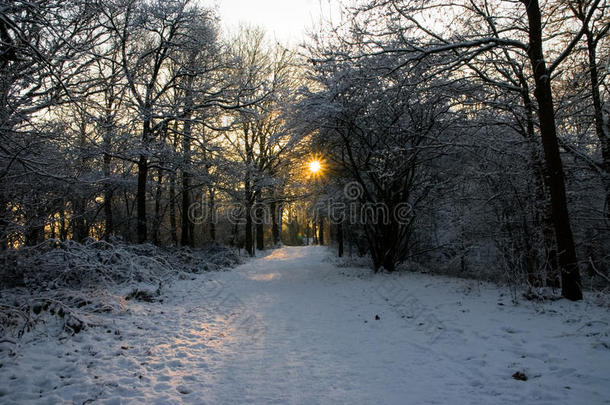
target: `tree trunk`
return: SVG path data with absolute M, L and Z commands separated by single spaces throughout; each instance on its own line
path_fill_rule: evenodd
M 216 214 L 215 195 L 215 191 L 213 187 L 208 187 L 209 203 L 208 201 L 209 218 L 208 222 L 209 228 L 209 232 L 210 240 L 215 241 L 216 239 Z
M 235 221 L 232 232 L 231 246 L 238 246 L 238 248 L 240 248 L 238 243 L 239 235 L 239 230 L 238 221 Z
M 597 136 L 600 142 L 602 155 L 602 166 L 604 173 L 603 183 L 605 190 L 604 202 L 605 218 L 610 220 L 610 134 L 606 133 L 606 128 L 604 128 L 604 113 L 601 100 L 599 74 L 597 64 L 597 52 L 594 38 L 592 33 L 587 29 L 586 34 L 588 54 L 591 90 L 591 94 L 594 108 L 595 126 Z
M 138 176 L 136 200 L 137 200 L 137 237 L 138 243 L 143 243 L 147 241 L 147 224 L 146 201 L 146 194 L 148 170 L 148 156 L 142 153 L 139 158 L 138 167 Z M 146 119 L 143 124 L 143 129 L 142 144 L 143 148 L 147 149 L 151 130 L 151 119 Z
M 260 251 L 264 250 L 264 230 L 265 214 L 263 206 L 258 197 L 257 199 L 255 212 L 256 218 L 256 248 Z
M 388 272 L 394 272 L 396 269 L 395 255 L 393 254 L 387 253 L 384 257 L 382 262 L 384 269 Z
M 171 239 L 174 246 L 178 245 L 177 229 L 176 212 L 176 200 L 175 179 L 176 175 L 174 170 L 170 174 L 169 195 L 170 226 Z
M 103 171 L 105 180 L 104 189 L 104 212 L 105 220 L 104 239 L 108 241 L 111 235 L 112 235 L 114 226 L 113 221 L 113 217 L 112 202 L 114 191 L 110 180 L 112 172 L 111 171 L 111 164 L 112 158 L 109 152 L 111 145 L 111 134 L 106 133 L 104 141 L 104 148 L 105 150 L 103 160 Z
M 256 226 L 256 245 L 257 249 L 261 251 L 264 250 L 264 224 L 261 222 L 257 222 Z M 261 220 L 257 218 L 257 221 Z
M 244 183 L 245 199 L 245 214 L 246 218 L 245 229 L 245 248 L 249 255 L 253 257 L 255 255 L 253 235 L 253 222 L 252 213 L 254 198 L 252 190 L 252 183 L 250 177 L 250 173 L 251 172 L 247 171 L 246 176 Z
M 182 143 L 183 155 L 182 184 L 182 222 L 181 245 L 184 246 L 194 246 L 193 228 L 194 230 L 193 223 L 189 217 L 189 210 L 191 205 L 190 176 L 189 170 L 191 157 L 190 151 L 191 147 L 191 136 L 192 132 L 191 113 L 187 111 L 185 118 Z
M 60 222 L 59 237 L 61 241 L 66 241 L 67 239 L 67 231 L 65 213 L 65 203 L 66 202 L 62 203 L 62 209 L 60 213 Z
M 281 214 L 280 209 L 280 205 L 278 205 L 276 201 L 271 201 L 270 205 L 272 224 L 272 240 L 273 246 L 279 246 L 281 237 L 280 232 L 280 224 Z
M 35 246 L 43 241 L 43 227 L 34 225 L 35 226 L 30 226 L 27 230 L 25 234 L 25 246 Z
M 181 246 L 192 246 L 193 240 L 191 233 L 192 228 L 191 226 L 191 222 L 189 218 L 189 209 L 191 205 L 190 190 L 190 177 L 189 173 L 183 170 L 182 175 L 182 207 L 181 230 Z
M 136 199 L 137 201 L 137 237 L 138 243 L 143 243 L 147 241 L 147 225 L 146 202 L 146 189 L 148 170 L 148 163 L 146 155 L 140 155 L 138 166 L 138 178 Z
M 26 211 L 25 232 L 25 242 L 26 246 L 35 246 L 43 241 L 44 233 L 44 227 L 41 223 L 41 219 L 39 215 L 39 209 L 37 205 L 37 201 L 34 201 L 32 207 Z
M 255 253 L 253 237 L 253 227 L 252 210 L 255 198 L 255 193 L 253 189 L 253 180 L 252 165 L 254 161 L 254 153 L 252 144 L 254 141 L 250 142 L 250 130 L 249 125 L 245 124 L 244 127 L 244 139 L 245 143 L 244 147 L 245 151 L 245 161 L 246 171 L 244 179 L 245 203 L 246 214 L 245 235 L 245 248 L 249 255 L 253 257 Z
M 324 217 L 320 215 L 319 218 L 319 222 L 318 229 L 319 227 L 318 237 L 319 245 L 323 246 L 325 244 L 324 235 Z
M 343 257 L 344 251 L 344 239 L 343 228 L 343 224 L 344 223 L 340 222 L 337 225 L 337 235 L 338 253 L 338 257 Z
M 139 158 L 138 167 L 138 176 L 136 200 L 137 200 L 137 237 L 138 243 L 143 243 L 147 241 L 147 224 L 146 201 L 146 194 L 148 171 L 148 156 L 142 153 Z M 151 122 L 149 118 L 143 122 L 143 135 L 142 144 L 145 149 L 147 149 L 151 130 Z
M 86 206 L 86 199 L 79 196 L 73 202 L 73 219 L 72 223 L 73 231 L 73 239 L 78 242 L 81 242 L 88 237 L 88 231 L 89 231 L 85 216 Z
M 159 234 L 160 228 L 162 221 L 161 206 L 162 190 L 163 172 L 159 167 L 158 172 L 157 186 L 155 193 L 155 213 L 152 232 L 153 242 L 157 246 L 159 243 Z
M 8 236 L 9 216 L 8 205 L 5 199 L 3 192 L 0 192 L 0 252 L 5 252 L 8 248 Z
M 176 209 L 176 182 L 177 168 L 174 164 L 169 174 L 170 178 L 169 179 L 169 200 L 170 222 L 170 229 L 171 239 L 174 246 L 178 246 L 177 226 L 177 222 L 176 218 L 177 214 Z M 174 150 L 177 150 L 178 144 L 178 136 L 177 132 L 178 126 L 178 122 L 174 120 L 173 131 L 173 144 Z
M 562 296 L 573 301 L 582 299 L 580 275 L 569 217 L 565 187 L 565 179 L 556 131 L 550 72 L 548 70 L 544 58 L 542 36 L 542 19 L 538 0 L 520 0 L 526 5 L 529 27 L 529 46 L 528 53 L 534 74 L 534 78 L 536 85 L 535 96 L 538 102 L 538 110 L 541 138 L 549 177 L 548 184 L 550 189 L 554 228 L 556 236 L 558 264 L 562 274 Z
M 114 193 L 112 186 L 109 181 L 110 173 L 110 162 L 111 158 L 108 154 L 104 154 L 104 173 L 106 180 L 104 187 L 104 212 L 105 220 L 104 239 L 108 241 L 113 232 L 114 225 L 113 222 L 113 218 L 112 201 Z
M 249 255 L 253 257 L 255 253 L 254 251 L 253 234 L 253 224 L 251 212 L 252 205 L 248 203 L 246 205 L 246 211 L 245 216 L 246 214 L 245 235 L 245 248 Z
M 113 186 L 111 182 L 112 170 L 112 158 L 111 154 L 112 148 L 112 142 L 115 132 L 115 128 L 113 114 L 113 106 L 114 98 L 110 96 L 108 97 L 106 109 L 106 116 L 104 120 L 103 145 L 104 152 L 103 157 L 104 190 L 104 215 L 105 219 L 104 234 L 104 239 L 108 241 L 113 233 L 114 224 L 113 223 L 113 215 L 112 202 L 114 193 Z

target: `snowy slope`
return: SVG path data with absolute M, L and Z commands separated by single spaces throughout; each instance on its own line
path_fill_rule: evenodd
M 191 280 L 177 281 L 167 292 L 163 303 L 128 302 L 130 313 L 108 321 L 109 327 L 89 329 L 65 341 L 30 335 L 17 347 L 4 343 L 0 355 L 0 404 L 48 403 L 235 404 L 241 403 L 272 404 L 594 404 L 610 403 L 610 312 L 585 302 L 523 303 L 514 307 L 507 293 L 489 284 L 417 274 L 373 275 L 363 269 L 337 268 L 328 261 L 324 248 L 284 248 L 228 272 L 197 275 Z M 517 381 L 511 377 L 517 370 L 526 374 L 528 381 Z

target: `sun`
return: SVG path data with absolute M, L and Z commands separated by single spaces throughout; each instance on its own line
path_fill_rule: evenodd
M 318 174 L 321 170 L 321 162 L 318 160 L 313 160 L 309 162 L 309 171 L 313 174 Z

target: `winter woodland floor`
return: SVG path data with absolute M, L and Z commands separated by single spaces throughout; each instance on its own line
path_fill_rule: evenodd
M 107 328 L 91 328 L 64 340 L 32 333 L 16 346 L 8 343 L 0 344 L 0 404 L 42 403 L 241 404 L 543 404 L 610 404 L 610 312 L 587 301 L 576 303 L 564 301 L 512 305 L 510 293 L 490 284 L 410 273 L 399 275 L 371 275 L 367 269 L 336 268 L 322 247 L 283 248 L 230 271 L 207 273 L 173 283 L 164 293 L 163 302 L 128 302 L 129 312 L 118 317 L 108 316 Z M 511 378 L 516 371 L 526 374 L 527 382 Z

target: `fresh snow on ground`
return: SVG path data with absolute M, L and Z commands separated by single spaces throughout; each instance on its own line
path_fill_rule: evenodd
M 335 267 L 326 250 L 318 247 L 290 248 L 286 247 L 227 272 L 206 273 L 172 283 L 164 292 L 163 302 L 126 302 L 129 311 L 122 316 L 108 315 L 106 327 L 90 328 L 66 340 L 30 332 L 19 344 L 0 343 L 0 404 L 54 403 L 229 404 L 595 404 L 610 403 L 610 312 L 588 302 L 524 302 L 513 306 L 509 292 L 490 284 L 420 274 L 374 275 L 365 269 Z M 521 382 L 511 377 L 518 370 L 529 378 Z

